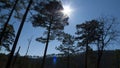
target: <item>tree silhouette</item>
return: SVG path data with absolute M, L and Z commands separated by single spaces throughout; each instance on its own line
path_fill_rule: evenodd
M 68 25 L 68 18 L 67 16 L 63 16 L 65 15 L 61 12 L 63 9 L 61 2 L 56 0 L 52 0 L 54 1 L 43 1 L 39 3 L 36 3 L 38 4 L 34 7 L 34 11 L 35 10 L 37 14 L 33 15 L 32 23 L 34 27 L 39 27 L 39 26 L 44 28 L 48 31 L 46 31 L 43 33 L 47 36 L 43 37 L 40 37 L 36 39 L 38 41 L 44 43 L 46 43 L 45 48 L 43 59 L 43 61 L 41 67 L 42 68 L 44 68 L 45 61 L 48 45 L 50 40 L 54 40 L 61 31 L 62 30 L 64 29 L 64 26 Z
M 16 36 L 15 41 L 13 45 L 12 49 L 10 53 L 10 55 L 7 62 L 6 67 L 6 68 L 10 68 L 11 62 L 13 58 L 13 55 L 15 51 L 19 37 L 21 33 L 23 26 L 27 16 L 27 14 L 29 10 L 32 3 L 32 0 L 30 0 L 27 8 L 26 9 L 26 10 L 23 17 L 19 28 Z
M 14 5 L 12 9 L 8 18 L 5 24 L 4 25 L 3 29 L 1 33 L 0 40 L 0 44 L 3 37 L 6 30 L 6 28 L 9 22 L 15 8 L 18 1 L 19 0 L 16 0 Z M 10 6 L 10 4 L 4 1 L 0 1 L 6 4 L 4 5 L 6 6 L 2 6 L 2 7 L 9 8 Z
M 98 54 L 97 59 L 97 68 L 101 67 L 100 66 L 100 63 L 102 55 L 103 52 L 105 47 L 111 43 L 113 42 L 111 41 L 116 41 L 118 36 L 119 36 L 119 32 L 117 28 L 114 27 L 115 26 L 117 27 L 118 24 L 115 22 L 115 18 L 107 19 L 109 18 L 102 18 L 98 20 L 94 20 L 88 21 L 87 22 L 76 26 L 77 27 L 77 31 L 76 34 L 80 36 L 76 37 L 77 40 L 81 40 L 79 43 L 78 41 L 79 45 L 86 45 L 86 56 L 85 58 L 87 59 L 87 53 L 89 49 L 88 48 L 88 44 L 89 44 L 91 43 L 96 45 Z M 86 61 L 85 63 L 86 68 L 87 66 L 87 60 L 84 60 Z
M 0 44 L 0 48 L 3 47 L 8 51 L 10 51 L 10 45 L 12 45 L 13 41 L 14 43 L 15 33 L 13 25 L 9 24 L 8 24 L 5 31 L 2 39 Z M 2 36 L 2 32 L 4 28 L 4 25 L 1 24 L 0 33 L 0 38 Z
M 97 41 L 97 49 L 98 53 L 97 64 L 97 68 L 100 68 L 100 64 L 102 55 L 105 48 L 106 47 L 112 43 L 112 44 L 118 40 L 119 32 L 118 28 L 119 24 L 117 23 L 115 18 L 111 17 L 113 18 L 101 18 L 98 20 L 99 26 L 96 32 L 98 33 L 94 34 L 98 36 Z
M 63 32 L 62 34 L 61 32 L 61 36 L 57 39 L 63 43 L 59 45 L 61 46 L 59 46 L 55 48 L 61 52 L 64 52 L 67 56 L 67 68 L 71 68 L 69 67 L 70 65 L 70 53 L 75 53 L 79 51 L 79 48 L 75 46 L 74 45 L 75 40 L 74 36 L 71 35 Z
M 85 68 L 87 68 L 88 64 L 87 66 L 88 61 L 87 63 L 88 54 L 88 51 L 92 49 L 90 48 L 89 44 L 91 43 L 95 41 L 96 41 L 97 37 L 95 34 L 96 34 L 96 30 L 98 26 L 98 24 L 96 20 L 90 20 L 92 21 L 87 21 L 84 23 L 76 25 L 77 32 L 76 33 L 77 36 L 76 39 L 78 42 L 78 46 L 85 46 L 85 51 L 86 49 L 85 56 Z
M 7 20 L 3 26 L 3 27 L 1 31 L 0 40 L 0 44 L 2 44 L 2 41 L 6 30 L 11 17 L 15 8 L 18 1 L 19 0 L 16 0 L 14 5 L 9 15 Z M 3 1 L 0 2 L 6 5 L 0 6 L 1 7 L 0 11 L 1 10 L 5 8 L 10 8 L 11 6 L 11 2 L 7 1 L 9 2 Z M 1 17 L 2 19 L 6 19 L 6 15 L 7 17 L 6 13 L 5 15 L 0 14 L 3 15 Z M 3 21 L 4 23 L 4 20 Z
M 1 29 L 0 33 L 1 31 L 0 38 L 0 43 L 1 45 L 3 41 L 2 41 L 4 37 L 6 32 L 8 29 L 7 30 L 8 25 L 11 25 L 9 24 L 11 17 L 13 17 L 17 19 L 21 19 L 21 18 L 23 14 L 19 13 L 21 12 L 19 11 L 23 9 L 23 5 L 22 7 L 23 3 L 27 2 L 25 1 L 17 0 L 13 1 L 15 0 L 1 0 L 0 3 L 1 3 L 0 6 L 0 24 L 2 24 L 2 27 L 1 25 L 2 28 L 0 28 Z M 12 25 L 11 27 L 13 27 Z M 14 3 L 14 4 L 13 5 L 13 3 Z M 18 5 L 18 3 L 19 3 L 19 4 Z M 15 12 L 14 13 L 14 11 L 15 11 Z M 6 13 L 5 14 L 5 12 L 6 12 Z M 4 24 L 4 25 L 3 26 L 3 24 Z

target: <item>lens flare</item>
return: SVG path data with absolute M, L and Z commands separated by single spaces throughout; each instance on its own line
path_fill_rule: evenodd
M 63 5 L 64 10 L 61 12 L 65 13 L 63 14 L 66 15 L 70 16 L 71 12 L 73 11 L 69 5 Z

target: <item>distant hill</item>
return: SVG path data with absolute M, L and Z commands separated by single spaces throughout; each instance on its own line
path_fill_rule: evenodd
M 101 68 L 120 68 L 120 50 L 115 50 L 117 51 L 104 51 L 101 62 L 100 67 Z M 11 68 L 40 68 L 41 63 L 42 59 L 41 57 L 34 57 L 30 56 L 22 57 L 24 56 L 19 56 L 19 58 L 18 56 L 16 60 L 14 65 L 13 63 Z M 56 55 L 48 55 L 46 59 L 45 68 L 67 68 L 67 56 L 64 55 L 64 54 L 60 54 L 55 58 L 54 56 Z M 84 51 L 83 53 L 73 54 L 70 55 L 70 68 L 84 68 L 84 58 L 85 60 L 84 55 Z M 97 58 L 97 51 L 92 51 L 94 52 L 89 52 L 88 61 L 88 68 L 96 68 Z M 0 68 L 5 68 L 6 63 L 8 55 L 2 54 L 0 54 Z

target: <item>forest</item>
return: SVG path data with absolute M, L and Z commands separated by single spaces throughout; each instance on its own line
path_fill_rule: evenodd
M 74 26 L 75 30 L 70 27 L 72 29 L 70 29 L 66 31 L 71 31 L 70 33 L 65 31 L 66 27 L 67 27 L 71 24 L 69 20 L 71 18 L 69 14 L 74 11 L 67 6 L 66 8 L 63 4 L 64 1 L 60 0 L 0 0 L 0 68 L 120 68 L 120 49 L 107 49 L 107 47 L 112 46 L 110 47 L 114 48 L 114 45 L 119 45 L 120 37 L 120 31 L 119 29 L 120 23 L 115 16 L 99 16 L 99 18 L 92 19 L 79 23 Z M 40 43 L 44 45 L 44 48 L 43 55 L 35 56 L 31 56 L 30 49 L 33 37 L 33 36 L 29 39 L 28 40 L 28 45 L 25 45 L 24 40 L 22 40 L 22 45 L 18 46 L 24 26 L 27 23 L 31 24 L 34 29 L 38 29 L 43 31 L 39 31 L 35 33 L 40 35 L 39 36 L 35 37 L 35 41 Z M 52 45 L 57 44 L 57 45 L 54 49 L 60 53 L 56 54 L 55 55 L 56 51 L 54 54 L 47 54 L 50 45 L 52 41 L 57 41 L 54 43 L 52 43 Z M 25 55 L 21 55 L 20 51 L 26 51 Z M 28 30 L 31 30 L 28 25 L 28 27 L 24 27 Z M 20 48 L 25 48 L 25 46 L 27 46 L 25 50 L 24 50 Z M 19 21 L 19 25 L 14 25 L 14 24 L 18 23 Z M 28 32 L 23 32 L 24 35 Z M 34 34 L 31 31 L 30 35 Z M 41 52 L 40 47 L 37 47 Z M 73 29 L 76 32 L 72 32 Z M 25 37 L 23 38 L 27 38 L 27 36 Z
M 43 57 L 37 56 L 22 56 L 18 55 L 17 58 L 14 56 L 13 63 L 11 64 L 11 68 L 39 68 L 41 66 L 42 58 Z M 120 64 L 120 50 L 116 50 L 114 51 L 104 51 L 103 56 L 101 60 L 100 67 L 103 68 L 119 68 Z M 61 54 L 49 54 L 51 55 L 47 55 L 45 64 L 45 68 L 68 68 L 68 60 L 67 55 Z M 84 63 L 85 57 L 84 59 L 85 53 L 80 53 L 78 54 L 70 54 L 69 63 L 69 68 L 84 68 Z M 91 51 L 93 52 L 89 52 L 88 57 L 88 68 L 96 68 L 97 56 L 97 52 L 95 51 Z M 5 63 L 6 65 L 5 61 L 7 60 L 7 55 L 3 54 L 0 54 L 0 63 L 1 61 L 0 66 L 1 68 L 5 68 Z M 54 57 L 56 57 L 56 61 L 55 62 Z

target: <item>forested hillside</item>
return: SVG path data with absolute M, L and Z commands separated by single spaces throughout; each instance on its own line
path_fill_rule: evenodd
M 12 68 L 40 68 L 41 62 L 41 57 L 37 56 L 32 56 L 34 57 L 30 56 L 23 56 L 25 57 L 21 56 L 18 56 L 15 61 L 15 57 L 14 56 L 14 60 L 12 64 Z M 120 64 L 120 51 L 118 50 L 114 51 L 104 51 L 100 65 L 100 68 L 119 68 Z M 60 68 L 67 68 L 67 62 L 68 64 L 67 60 L 67 56 L 66 56 L 62 54 L 58 54 L 60 55 L 56 55 L 56 59 L 55 60 L 55 55 L 48 55 L 46 60 L 45 67 L 46 68 L 57 68 L 55 67 Z M 72 68 L 84 68 L 84 59 L 85 59 L 84 57 L 84 53 L 79 53 L 81 54 L 71 54 L 70 57 L 69 67 Z M 96 61 L 97 57 L 96 59 L 97 55 L 97 52 L 95 51 L 93 52 L 89 52 L 88 61 L 88 68 L 96 68 L 96 64 L 97 60 Z M 8 55 L 2 54 L 0 54 L 0 68 L 4 68 L 5 67 L 6 61 L 8 57 Z

